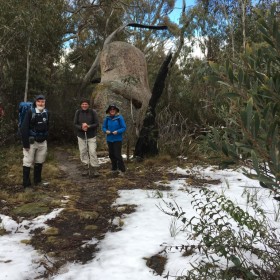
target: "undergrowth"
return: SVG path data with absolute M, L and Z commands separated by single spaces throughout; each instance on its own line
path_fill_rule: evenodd
M 275 280 L 279 279 L 280 271 L 280 241 L 266 217 L 260 207 L 254 207 L 254 217 L 245 211 L 223 195 L 220 195 L 209 189 L 203 188 L 198 192 L 188 191 L 188 195 L 192 196 L 192 206 L 196 211 L 198 215 L 188 220 L 183 211 L 176 203 L 166 203 L 166 206 L 169 210 L 160 209 L 175 218 L 183 224 L 183 231 L 191 233 L 189 239 L 192 244 L 176 246 L 177 250 L 187 251 L 191 248 L 193 252 L 198 252 L 207 257 L 192 264 L 192 269 L 182 276 L 175 276 L 176 280 L 205 279 L 236 279 L 253 280 L 257 279 L 266 280 Z
M 3 147 L 1 148 L 0 159 L 0 180 L 3 184 L 8 185 L 21 185 L 22 181 L 22 159 L 23 157 L 21 144 L 14 144 L 14 145 Z M 51 149 L 49 149 L 47 156 L 46 162 L 44 164 L 43 173 L 44 179 L 49 180 L 58 175 L 59 171 L 57 167 L 57 163 L 54 158 L 54 151 Z

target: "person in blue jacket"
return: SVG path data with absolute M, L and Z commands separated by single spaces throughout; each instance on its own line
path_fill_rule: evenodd
M 103 122 L 102 131 L 106 134 L 106 138 L 109 151 L 109 157 L 111 161 L 112 167 L 112 172 L 115 173 L 115 172 L 123 175 L 126 169 L 124 163 L 121 153 L 122 147 L 123 134 L 126 130 L 126 124 L 123 116 L 119 114 L 119 108 L 114 104 L 109 105 L 106 111 L 107 116 L 105 118 Z

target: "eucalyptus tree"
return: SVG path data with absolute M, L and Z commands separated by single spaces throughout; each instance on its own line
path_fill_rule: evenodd
M 224 94 L 228 99 L 228 106 L 224 115 L 226 124 L 224 130 L 214 129 L 213 134 L 209 135 L 210 140 L 209 143 L 214 149 L 222 151 L 227 157 L 232 158 L 236 161 L 241 161 L 246 165 L 254 169 L 255 175 L 245 171 L 249 177 L 258 179 L 263 187 L 269 188 L 279 194 L 280 187 L 279 183 L 280 179 L 280 152 L 279 129 L 280 119 L 279 114 L 280 104 L 279 100 L 280 84 L 280 61 L 279 57 L 280 47 L 279 41 L 280 35 L 280 25 L 278 11 L 279 5 L 273 5 L 269 11 L 265 10 L 261 10 L 257 11 L 259 18 L 257 27 L 262 36 L 262 41 L 251 45 L 246 45 L 246 52 L 240 56 L 240 61 L 238 64 L 228 61 L 224 64 L 211 64 L 220 85 L 224 87 Z
M 126 8 L 125 19 L 126 22 L 133 22 L 140 23 L 153 26 L 164 25 L 169 25 L 170 21 L 169 16 L 174 9 L 175 1 L 173 0 L 169 1 L 163 0 L 160 1 L 156 0 L 147 0 L 143 1 L 129 0 L 128 3 L 129 4 Z M 142 29 L 140 30 L 136 28 L 130 32 L 131 36 L 130 37 L 131 42 L 138 48 L 147 54 L 155 48 L 160 42 L 165 41 L 170 37 L 170 31 L 155 32 L 151 29 Z
M 20 1 L 14 0 L 0 0 L 0 100 L 5 111 L 5 115 L 1 118 L 0 127 L 0 143 L 11 143 L 16 133 L 16 127 L 18 102 L 24 99 L 32 99 L 33 95 L 40 91 L 52 92 L 55 87 L 55 77 L 56 67 L 54 63 L 60 59 L 60 52 L 62 45 L 62 38 L 65 33 L 64 0 L 24 0 Z
M 82 77 L 83 77 L 101 48 L 106 37 L 118 27 L 122 24 L 123 14 L 123 10 L 121 2 L 115 1 L 90 1 L 86 0 L 78 1 L 67 1 L 67 9 L 66 9 L 68 21 L 67 32 L 64 40 L 66 44 L 71 50 L 69 61 L 75 66 L 73 70 L 78 76 L 81 82 Z M 123 36 L 119 38 L 123 40 Z
M 73 50 L 71 57 L 76 58 L 73 62 L 76 67 L 75 71 L 80 65 L 81 67 L 79 71 L 81 75 L 85 74 L 84 71 L 88 70 L 83 80 L 84 85 L 89 83 L 94 77 L 98 71 L 98 59 L 99 53 L 102 49 L 104 43 L 113 40 L 120 40 L 130 42 L 134 45 L 142 50 L 147 55 L 150 50 L 155 50 L 154 46 L 160 42 L 167 39 L 168 37 L 157 31 L 140 29 L 137 26 L 129 27 L 129 23 L 133 23 L 145 25 L 162 25 L 174 6 L 174 1 L 169 1 L 165 0 L 159 1 L 144 0 L 140 1 L 133 1 L 129 0 L 123 1 L 96 1 L 92 2 L 84 0 L 85 1 L 69 1 L 69 7 L 68 11 L 71 16 L 69 31 L 73 30 L 73 34 L 69 37 L 72 39 L 70 46 Z
M 52 0 L 48 1 L 40 0 L 25 0 L 21 1 L 11 0 L 0 0 L 0 5 L 1 9 L 0 18 L 1 25 L 0 28 L 1 70 L 4 81 L 2 88 L 9 92 L 17 95 L 17 99 L 23 99 L 22 93 L 28 91 L 28 81 L 30 81 L 30 91 L 45 90 L 50 86 L 49 79 L 54 67 L 53 63 L 59 59 L 62 45 L 62 38 L 65 31 L 65 25 L 63 13 L 64 7 L 64 0 Z

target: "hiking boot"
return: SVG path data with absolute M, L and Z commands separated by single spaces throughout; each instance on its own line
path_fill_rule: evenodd
M 98 171 L 97 167 L 91 167 L 91 171 L 90 172 L 91 176 L 96 177 L 100 176 L 99 172 Z
M 23 182 L 22 184 L 24 188 L 27 188 L 31 186 L 30 175 L 30 167 L 23 166 Z
M 39 163 L 35 163 L 34 166 L 34 185 L 40 185 L 40 184 L 42 180 L 41 175 L 42 171 L 42 167 L 43 165 Z
M 125 177 L 125 172 L 120 171 L 118 174 L 119 177 Z
M 114 178 L 118 176 L 119 171 L 117 170 L 111 170 L 109 174 L 107 175 L 111 178 Z
M 46 187 L 50 185 L 50 183 L 45 181 L 41 181 L 41 182 L 34 185 L 37 187 Z
M 89 174 L 89 168 L 90 168 L 88 164 L 82 164 L 79 168 L 80 172 L 81 170 L 81 175 L 84 176 L 88 176 Z
M 83 176 L 88 176 L 89 174 L 89 170 L 83 170 L 81 174 Z

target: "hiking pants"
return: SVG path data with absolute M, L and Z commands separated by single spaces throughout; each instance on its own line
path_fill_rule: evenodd
M 109 150 L 109 157 L 111 161 L 112 165 L 112 169 L 113 171 L 118 170 L 125 172 L 125 167 L 123 159 L 121 153 L 122 146 L 122 142 L 121 141 L 118 141 L 114 142 L 107 142 Z
M 79 137 L 77 137 L 78 139 L 78 144 L 80 153 L 80 157 L 82 164 L 87 165 L 90 163 L 91 166 L 94 167 L 99 167 L 99 165 L 96 150 L 97 146 L 96 141 L 96 137 L 86 139 L 88 140 L 86 142 L 86 140 Z
M 37 163 L 42 164 L 44 163 L 47 155 L 47 142 L 46 140 L 42 142 L 36 142 L 35 140 L 34 144 L 30 144 L 30 148 L 28 151 L 25 149 L 23 149 L 23 166 L 27 167 L 31 167 L 32 165 Z

